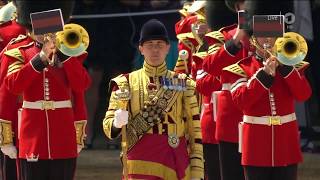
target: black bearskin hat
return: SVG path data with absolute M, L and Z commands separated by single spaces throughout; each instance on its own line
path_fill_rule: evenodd
M 223 27 L 231 25 L 237 23 L 237 15 L 228 8 L 225 3 L 224 0 L 217 0 L 213 1 L 207 1 L 206 10 L 206 17 L 208 26 L 213 30 L 218 30 Z
M 145 41 L 152 40 L 163 40 L 167 42 L 168 44 L 169 40 L 168 35 L 166 28 L 163 23 L 156 19 L 152 19 L 148 21 L 143 25 L 141 30 L 139 44 L 142 45 Z
M 38 12 L 55 9 L 61 9 L 63 17 L 65 23 L 69 21 L 71 15 L 73 10 L 75 0 L 16 0 L 16 3 L 18 15 L 18 23 L 24 26 L 30 30 L 32 29 L 32 27 L 30 17 L 30 13 Z
M 235 4 L 239 2 L 243 2 L 246 0 L 225 0 L 225 3 L 226 5 L 231 11 L 236 12 L 238 11 L 235 9 Z
M 251 28 L 252 26 L 252 17 L 255 15 L 286 15 L 284 14 L 291 12 L 291 14 L 294 10 L 293 4 L 293 0 L 273 1 L 252 0 L 251 0 L 246 0 L 245 3 L 245 9 L 246 9 L 251 20 L 250 19 Z M 287 31 L 289 30 L 287 26 L 285 26 Z
M 280 15 L 280 12 L 283 16 L 284 15 L 289 12 L 293 12 L 293 0 L 289 0 L 277 1 L 278 2 L 272 1 L 252 0 L 246 0 L 245 3 L 245 8 L 251 16 L 256 15 Z

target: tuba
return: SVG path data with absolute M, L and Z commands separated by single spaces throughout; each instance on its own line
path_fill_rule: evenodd
M 87 31 L 81 26 L 77 24 L 67 24 L 63 26 L 63 31 L 57 32 L 56 35 L 56 46 L 64 55 L 69 56 L 78 56 L 85 52 L 88 47 L 89 43 L 89 36 Z
M 271 56 L 275 56 L 281 64 L 292 66 L 297 64 L 304 60 L 307 54 L 308 48 L 307 44 L 305 40 L 300 34 L 293 32 L 286 32 L 288 33 L 284 33 L 283 37 L 277 38 L 273 47 L 271 51 L 268 50 L 264 48 L 259 45 L 254 37 L 251 39 L 251 43 L 258 49 L 265 51 Z

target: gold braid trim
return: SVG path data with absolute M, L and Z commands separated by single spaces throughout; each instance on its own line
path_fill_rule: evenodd
M 3 146 L 8 144 L 12 144 L 13 142 L 13 136 L 12 125 L 11 121 L 0 119 L 0 146 Z
M 195 93 L 195 83 L 193 80 L 189 79 L 187 81 L 187 90 L 184 94 L 184 105 L 186 113 L 187 121 L 187 129 L 189 137 L 189 144 L 188 144 L 190 152 L 190 159 L 191 177 L 196 178 L 204 178 L 204 169 L 203 150 L 202 143 L 197 141 L 201 141 L 202 137 L 201 133 L 201 129 L 199 115 L 199 108 Z M 194 120 L 195 117 L 199 117 L 195 119 Z
M 232 73 L 243 77 L 247 77 L 246 73 L 245 73 L 241 67 L 236 63 L 237 64 L 233 64 L 224 68 L 223 69 L 223 70 L 228 71 Z
M 217 52 L 221 47 L 223 44 L 219 43 L 216 43 L 214 44 L 210 46 L 209 46 L 208 50 L 208 54 L 213 54 Z
M 24 66 L 23 62 L 19 61 L 15 61 L 15 62 L 9 65 L 7 73 L 7 76 L 13 73 L 18 71 Z
M 84 140 L 86 136 L 85 131 L 86 126 L 87 122 L 87 120 L 79 120 L 81 121 L 76 121 L 74 122 L 76 133 L 76 141 L 78 145 L 80 145 L 84 146 Z
M 293 66 L 298 70 L 300 70 L 307 66 L 309 66 L 309 62 L 303 61 L 301 61 L 301 62 Z
M 207 38 L 215 39 L 216 40 L 223 44 L 225 41 L 224 35 L 219 31 L 213 31 L 208 33 L 204 36 Z

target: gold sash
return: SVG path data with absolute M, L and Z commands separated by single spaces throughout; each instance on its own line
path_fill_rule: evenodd
M 144 106 L 140 112 L 134 118 L 130 119 L 128 124 L 127 127 L 127 133 L 128 151 L 142 138 L 144 134 L 150 130 L 154 125 L 156 125 L 161 122 L 163 115 L 167 113 L 175 102 L 181 91 L 177 91 L 168 89 L 165 90 L 162 86 L 153 99 L 144 103 Z

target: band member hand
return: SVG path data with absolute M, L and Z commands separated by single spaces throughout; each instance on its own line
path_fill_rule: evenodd
M 45 35 L 44 38 L 44 43 L 42 49 L 40 53 L 40 57 L 41 59 L 44 63 L 48 63 L 49 65 L 53 65 L 56 58 L 56 53 L 57 51 L 55 43 L 56 44 L 55 40 L 56 41 L 55 35 L 51 34 L 49 35 Z
M 270 57 L 265 61 L 263 63 L 264 66 L 263 69 L 266 73 L 274 77 L 276 74 L 276 69 L 279 65 L 279 63 L 276 58 L 277 57 L 272 56 Z
M 79 154 L 83 148 L 83 145 L 79 145 L 78 143 L 77 148 L 77 153 Z
M 7 144 L 9 145 L 5 145 L 1 147 L 1 151 L 4 152 L 2 153 L 8 156 L 12 159 L 16 159 L 17 157 L 17 150 L 15 146 L 11 144 Z
M 239 29 L 239 25 L 234 36 L 233 35 L 233 39 L 236 46 L 237 44 L 237 47 L 241 47 L 240 41 L 241 42 L 243 40 L 248 39 L 248 37 L 247 32 L 243 29 Z
M 122 128 L 122 126 L 126 125 L 128 122 L 128 111 L 120 109 L 119 109 L 115 111 L 115 115 L 113 123 L 113 126 L 117 128 Z

